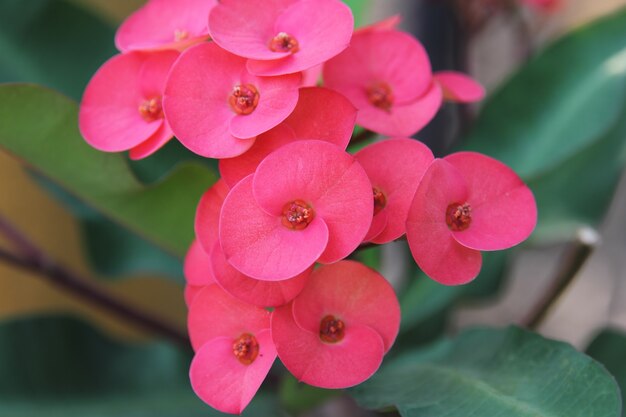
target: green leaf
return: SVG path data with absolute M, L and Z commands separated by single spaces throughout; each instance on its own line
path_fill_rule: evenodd
M 113 28 L 95 16 L 66 1 L 58 0 L 1 0 L 0 6 L 0 82 L 30 82 L 42 84 L 58 90 L 76 99 L 80 98 L 88 81 L 102 63 L 116 52 L 113 44 L 114 32 Z
M 452 340 L 444 341 L 427 348 L 385 363 L 379 372 L 367 382 L 351 390 L 357 401 L 366 408 L 379 409 L 395 406 L 403 417 L 602 417 L 620 417 L 621 403 L 618 387 L 613 379 L 602 366 L 567 344 L 550 340 L 518 328 L 511 327 L 505 330 L 487 329 L 468 330 Z
M 587 354 L 604 365 L 611 374 L 616 378 L 621 390 L 622 398 L 626 398 L 626 334 L 614 329 L 605 329 L 595 338 L 587 349 Z M 623 410 L 622 416 L 626 416 L 626 410 Z
M 472 133 L 462 147 L 485 153 L 501 160 L 516 170 L 529 185 L 535 194 L 539 211 L 538 226 L 532 237 L 532 241 L 546 243 L 572 239 L 581 225 L 596 226 L 605 213 L 624 165 L 626 148 L 626 97 L 625 93 L 626 55 L 626 8 L 567 35 L 545 50 L 523 68 L 498 92 L 487 103 Z
M 0 147 L 22 160 L 36 171 L 50 179 L 81 200 L 117 222 L 174 254 L 182 255 L 193 238 L 193 219 L 196 205 L 201 195 L 215 180 L 215 175 L 204 166 L 196 163 L 181 165 L 161 182 L 146 186 L 136 179 L 122 155 L 105 153 L 95 150 L 85 143 L 78 130 L 77 105 L 62 95 L 38 86 L 26 85 L 0 85 Z
M 327 401 L 340 395 L 342 391 L 318 388 L 300 382 L 290 374 L 286 373 L 280 384 L 279 391 L 280 402 L 283 408 L 292 415 L 297 416 L 318 406 L 319 406 Z
M 31 318 L 2 323 L 0 331 L 0 415 L 15 417 L 115 417 L 121 416 L 144 417 L 214 417 L 223 415 L 203 403 L 194 395 L 188 381 L 189 354 L 165 343 L 155 343 L 143 345 L 124 345 L 105 337 L 80 321 L 60 316 Z M 277 415 L 275 400 L 259 394 L 243 415 L 252 416 Z

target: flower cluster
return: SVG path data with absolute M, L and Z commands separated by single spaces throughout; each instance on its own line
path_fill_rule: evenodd
M 347 258 L 363 244 L 384 244 L 406 236 L 415 260 L 428 276 L 446 285 L 470 282 L 480 272 L 481 251 L 504 249 L 520 243 L 532 232 L 537 218 L 533 194 L 509 168 L 485 155 L 463 152 L 436 159 L 428 147 L 411 137 L 433 119 L 444 100 L 465 103 L 481 100 L 485 90 L 468 76 L 451 71 L 433 72 L 425 48 L 414 37 L 397 29 L 398 16 L 354 31 L 351 10 L 339 0 L 265 0 L 261 8 L 256 0 L 151 0 L 122 24 L 115 39 L 120 52 L 97 71 L 85 91 L 78 121 L 87 143 L 106 152 L 128 151 L 132 159 L 148 157 L 174 136 L 188 149 L 201 156 L 219 159 L 220 179 L 203 196 L 196 211 L 195 239 L 185 259 L 186 301 L 189 307 L 189 333 L 195 353 L 190 372 L 191 384 L 200 398 L 220 411 L 239 414 L 252 399 L 277 357 L 299 380 L 318 387 L 343 388 L 359 384 L 375 373 L 399 330 L 400 307 L 392 286 L 377 272 Z M 386 137 L 354 152 L 349 148 L 355 124 Z

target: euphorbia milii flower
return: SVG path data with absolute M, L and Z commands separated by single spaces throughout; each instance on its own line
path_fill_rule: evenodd
M 198 396 L 209 405 L 223 412 L 235 414 L 240 414 L 254 396 L 270 369 L 276 357 L 275 347 L 270 334 L 270 313 L 264 309 L 240 301 L 227 294 L 216 285 L 210 285 L 202 290 L 197 296 L 189 311 L 188 326 L 191 341 L 196 353 L 191 364 L 190 373 L 191 385 Z
M 357 160 L 366 171 L 372 184 L 374 205 L 374 215 L 371 227 L 364 240 L 379 244 L 383 244 L 399 238 L 406 232 L 406 220 L 413 197 L 421 179 L 434 158 L 430 149 L 419 141 L 411 139 L 396 138 L 382 141 L 369 145 L 354 155 Z
M 115 41 L 117 48 L 123 52 L 135 50 L 174 49 L 182 50 L 193 44 L 204 40 L 209 37 L 207 18 L 210 10 L 217 4 L 217 0 L 149 0 L 146 4 L 128 17 L 119 28 L 116 34 Z
M 455 285 L 467 283 L 477 276 L 481 267 L 481 251 L 501 250 L 517 245 L 528 237 L 535 227 L 537 215 L 535 200 L 531 191 L 513 171 L 501 162 L 481 154 L 470 152 L 459 152 L 434 161 L 425 174 L 418 188 L 411 206 L 407 222 L 407 238 L 413 256 L 419 266 L 428 276 L 445 285 Z
M 555 11 L 561 7 L 564 2 L 561 0 L 522 0 L 527 4 L 531 6 L 542 10 L 547 12 L 551 12 Z
M 210 256 L 210 263 L 211 269 L 216 281 L 220 287 L 233 296 L 244 302 L 262 307 L 273 307 L 285 304 L 297 296 L 302 290 L 306 284 L 313 269 L 313 265 L 303 272 L 290 279 L 279 281 L 266 281 L 254 279 L 243 274 L 230 265 L 225 258 L 219 242 L 216 242 Z
M 220 241 L 227 261 L 241 272 L 253 278 L 274 281 L 290 278 L 306 270 L 315 262 L 332 263 L 344 258 L 357 248 L 370 226 L 373 209 L 371 184 L 365 172 L 352 156 L 327 141 L 299 141 L 285 145 L 266 157 L 253 174 L 245 178 L 234 186 L 224 202 L 220 216 Z
M 300 89 L 298 103 L 293 111 L 287 119 L 275 128 L 259 136 L 254 145 L 245 153 L 237 157 L 220 160 L 219 167 L 222 178 L 232 187 L 239 181 L 256 170 L 259 163 L 269 154 L 283 145 L 298 140 L 316 139 L 333 143 L 342 149 L 346 149 L 350 140 L 356 118 L 356 109 L 345 97 L 329 89 L 316 87 Z
M 269 130 L 284 120 L 294 109 L 298 100 L 298 91 L 301 75 L 295 74 L 276 77 L 259 77 L 249 74 L 245 68 L 245 59 L 241 58 L 223 50 L 213 43 L 203 43 L 186 50 L 172 68 L 165 91 L 164 108 L 173 131 L 182 144 L 199 155 L 215 158 L 223 158 L 237 156 L 249 149 L 252 145 L 256 136 Z
M 130 158 L 138 159 L 148 156 L 164 145 L 173 135 L 162 109 L 162 97 L 168 72 L 179 55 L 176 51 L 160 51 L 162 52 L 144 53 L 136 52 L 114 56 L 102 65 L 90 81 L 84 93 L 79 114 L 79 128 L 86 141 L 95 148 L 103 151 L 114 152 L 130 150 Z
M 223 48 L 237 55 L 248 58 L 248 69 L 255 75 L 273 76 L 298 72 L 309 69 L 324 62 L 344 50 L 350 42 L 354 23 L 350 8 L 339 0 L 264 0 L 261 6 L 257 0 L 222 0 L 209 14 L 209 30 L 214 41 Z
M 215 283 L 211 266 L 210 257 L 204 250 L 198 241 L 194 240 L 189 249 L 185 257 L 184 264 L 184 274 L 186 281 L 184 296 L 187 306 L 190 306 L 196 296 L 204 287 Z
M 219 239 L 219 217 L 223 202 L 229 192 L 229 188 L 223 179 L 219 179 L 205 192 L 201 198 L 196 211 L 194 226 L 196 237 L 206 253 L 210 254 L 213 249 L 213 245 Z
M 379 367 L 384 355 L 391 347 L 399 330 L 400 316 L 399 304 L 393 289 L 385 279 L 375 271 L 353 261 L 343 261 L 321 267 L 314 271 L 306 287 L 292 303 L 278 308 L 273 312 L 271 322 L 272 336 L 280 359 L 290 372 L 299 380 L 308 384 L 324 388 L 344 388 L 356 385 L 368 379 Z
M 444 99 L 454 102 L 463 103 L 469 103 L 479 101 L 483 99 L 485 95 L 485 90 L 483 86 L 467 75 L 453 71 L 440 71 L 433 74 L 434 81 L 442 88 Z
M 422 45 L 410 35 L 396 30 L 371 30 L 355 33 L 348 48 L 325 64 L 323 74 L 325 85 L 343 94 L 350 99 L 359 111 L 357 123 L 366 128 L 385 135 L 409 137 L 420 130 L 435 116 L 441 104 L 442 92 L 438 84 L 433 83 L 430 61 Z

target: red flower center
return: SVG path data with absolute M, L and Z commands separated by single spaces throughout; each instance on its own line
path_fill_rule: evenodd
M 289 34 L 285 32 L 280 32 L 270 41 L 269 45 L 269 49 L 274 52 L 286 52 L 295 53 L 299 51 L 299 44 L 296 38 Z
M 253 335 L 248 333 L 244 333 L 237 339 L 235 341 L 233 345 L 233 354 L 241 363 L 245 365 L 249 365 L 254 362 L 259 352 L 259 345 L 256 339 Z
M 330 343 L 336 343 L 340 341 L 344 338 L 345 326 L 344 322 L 337 318 L 332 315 L 327 315 L 321 320 L 320 327 L 320 338 L 323 342 Z
M 386 197 L 381 190 L 373 186 L 374 213 L 374 215 L 378 214 L 385 207 L 387 203 Z
M 282 211 L 283 216 L 282 219 L 282 224 L 289 229 L 298 230 L 305 229 L 311 222 L 314 218 L 315 214 L 313 208 L 302 200 L 295 200 L 295 201 L 285 204 Z
M 158 96 L 145 100 L 140 104 L 138 109 L 141 116 L 145 121 L 150 122 L 163 118 L 163 112 L 161 102 L 161 98 L 162 97 Z
M 251 114 L 257 106 L 259 101 L 259 93 L 255 86 L 251 84 L 244 85 L 235 85 L 229 98 L 229 103 L 232 109 L 236 114 L 243 115 Z
M 174 38 L 175 42 L 179 42 L 185 40 L 189 37 L 189 33 L 186 30 L 182 29 L 176 29 L 174 32 Z
M 466 230 L 470 226 L 471 222 L 471 206 L 467 203 L 459 204 L 461 203 L 453 203 L 448 206 L 446 214 L 446 222 L 449 228 L 454 231 L 461 231 Z
M 368 87 L 366 91 L 369 102 L 376 107 L 389 112 L 394 102 L 394 97 L 393 92 L 390 86 L 385 82 L 375 82 Z

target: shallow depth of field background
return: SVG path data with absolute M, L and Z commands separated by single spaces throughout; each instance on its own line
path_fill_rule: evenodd
M 181 404 L 195 409 L 193 416 L 219 415 L 196 399 L 186 381 L 190 353 L 51 284 L 37 274 L 0 262 L 0 417 L 175 415 Z M 185 328 L 186 310 L 183 299 L 181 261 L 113 223 L 46 180 L 29 171 L 0 147 L 0 214 L 53 259 L 121 299 L 176 327 Z M 470 33 L 461 27 L 442 0 L 350 0 L 361 25 L 398 13 L 402 14 L 402 28 L 416 34 L 426 45 L 436 70 L 453 69 L 467 71 L 486 86 L 489 96 L 503 86 L 517 69 L 557 38 L 599 17 L 625 11 L 626 0 L 564 0 L 563 8 L 551 14 L 524 9 L 489 17 Z M 115 53 L 112 35 L 121 20 L 144 2 L 136 0 L 0 0 L 0 82 L 32 82 L 48 86 L 78 101 L 89 78 L 106 59 Z M 536 330 L 545 336 L 569 342 L 582 351 L 601 333 L 622 343 L 621 360 L 607 365 L 620 382 L 626 383 L 626 335 L 626 288 L 626 181 L 623 177 L 614 194 L 602 196 L 611 206 L 585 211 L 574 229 L 585 226 L 588 211 L 595 213 L 586 233 L 598 233 L 599 243 L 576 277 Z M 415 328 L 413 343 L 427 343 L 439 334 L 454 334 L 464 327 L 483 324 L 499 326 L 523 322 L 554 279 L 572 246 L 573 232 L 564 237 L 557 233 L 524 246 L 507 258 L 506 273 L 496 281 L 479 281 L 461 298 L 452 290 L 429 285 L 402 293 L 424 309 L 412 311 Z M 417 137 L 426 141 L 439 156 L 458 146 L 480 113 L 481 105 L 469 107 L 446 105 L 435 121 Z M 173 142 L 155 156 L 132 166 L 138 177 L 147 182 L 157 181 L 182 159 L 198 159 Z M 274 416 L 276 408 L 297 410 L 311 398 L 300 396 L 292 384 L 284 383 L 279 396 L 261 394 L 245 415 Z M 407 285 L 406 266 L 412 261 L 403 242 L 385 247 L 378 260 L 382 273 L 401 289 Z M 351 415 L 356 412 L 350 400 L 338 396 L 312 409 L 307 415 Z M 577 193 L 576 182 L 592 181 L 605 168 L 601 164 L 589 171 L 572 170 L 563 180 L 563 193 Z M 507 116 L 524 118 L 527 101 L 520 101 L 520 113 Z M 0 247 L 11 251 L 12 245 L 0 235 Z M 534 86 L 528 86 L 525 94 L 532 98 Z M 574 65 L 584 56 L 570 56 Z M 582 149 L 577 157 L 584 159 L 587 151 Z M 32 114 L 32 123 L 37 124 L 38 114 Z M 557 120 L 561 114 L 546 115 Z M 202 162 L 215 169 L 214 162 Z M 561 201 L 556 192 L 551 198 Z M 624 146 L 615 151 L 624 154 Z

